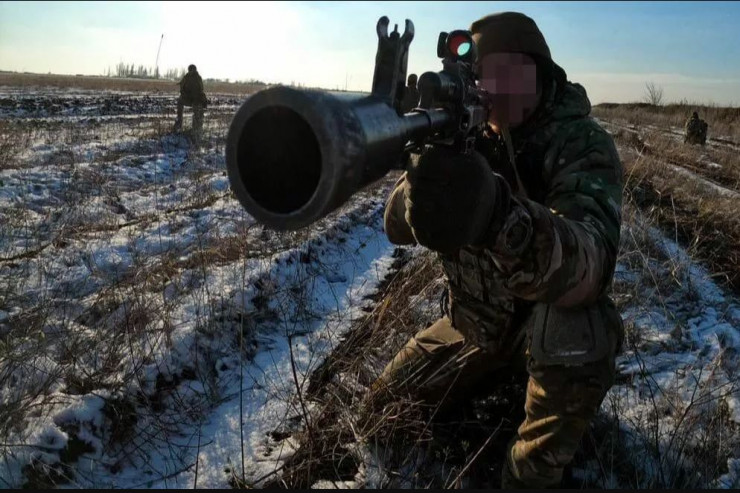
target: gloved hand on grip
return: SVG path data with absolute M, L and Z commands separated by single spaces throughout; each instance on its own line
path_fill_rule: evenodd
M 435 146 L 425 151 L 416 164 L 408 170 L 404 187 L 404 198 L 406 209 L 406 219 L 418 243 L 433 250 L 443 253 L 449 253 L 467 245 L 492 245 L 510 209 L 511 193 L 508 185 L 502 177 L 493 172 L 485 158 L 475 151 L 468 154 L 461 154 L 445 147 Z

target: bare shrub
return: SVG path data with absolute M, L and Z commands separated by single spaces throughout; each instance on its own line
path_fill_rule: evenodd
M 643 99 L 645 102 L 655 106 L 660 106 L 663 100 L 663 88 L 654 84 L 653 82 L 647 82 L 646 87 L 645 94 Z

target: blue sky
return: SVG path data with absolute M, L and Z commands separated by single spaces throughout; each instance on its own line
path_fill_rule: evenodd
M 376 46 L 375 24 L 381 15 L 386 15 L 402 29 L 405 17 L 413 21 L 417 32 L 410 51 L 409 70 L 418 73 L 442 68 L 435 54 L 438 32 L 469 27 L 472 21 L 489 13 L 510 10 L 523 12 L 534 19 L 545 36 L 554 58 L 574 81 L 584 84 L 593 103 L 606 101 L 623 102 L 641 99 L 648 80 L 665 88 L 665 99 L 740 105 L 740 2 L 259 2 L 34 2 L 0 2 L 0 69 L 37 72 L 101 74 L 121 61 L 154 66 L 160 37 L 164 33 L 159 69 L 182 67 L 195 62 L 204 77 L 240 79 L 254 78 L 272 82 L 298 82 L 330 88 L 370 89 Z

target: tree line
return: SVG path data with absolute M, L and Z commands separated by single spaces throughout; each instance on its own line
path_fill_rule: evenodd
M 114 68 L 108 67 L 106 74 L 107 77 L 126 78 L 155 79 L 180 80 L 187 72 L 187 68 L 171 68 L 161 73 L 158 67 L 149 67 L 142 65 L 129 64 L 120 62 Z
M 160 79 L 178 81 L 187 73 L 187 68 L 170 68 L 161 73 L 158 67 L 153 68 L 142 65 L 128 64 L 122 62 L 117 64 L 114 68 L 109 67 L 105 73 L 106 77 L 123 78 L 152 79 Z M 250 79 L 243 81 L 233 81 L 239 83 L 266 85 L 265 82 L 255 79 Z M 229 79 L 209 78 L 205 78 L 204 82 L 208 83 L 217 82 L 223 82 L 228 83 L 233 82 Z

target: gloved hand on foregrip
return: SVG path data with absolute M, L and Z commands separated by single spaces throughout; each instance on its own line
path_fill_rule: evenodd
M 485 158 L 475 151 L 468 154 L 461 154 L 445 147 L 437 146 L 430 148 L 423 153 L 416 164 L 408 170 L 404 187 L 404 198 L 406 209 L 406 219 L 418 243 L 430 249 L 443 253 L 449 253 L 467 245 L 492 245 L 510 209 L 511 193 L 508 185 L 502 177 L 493 172 Z

